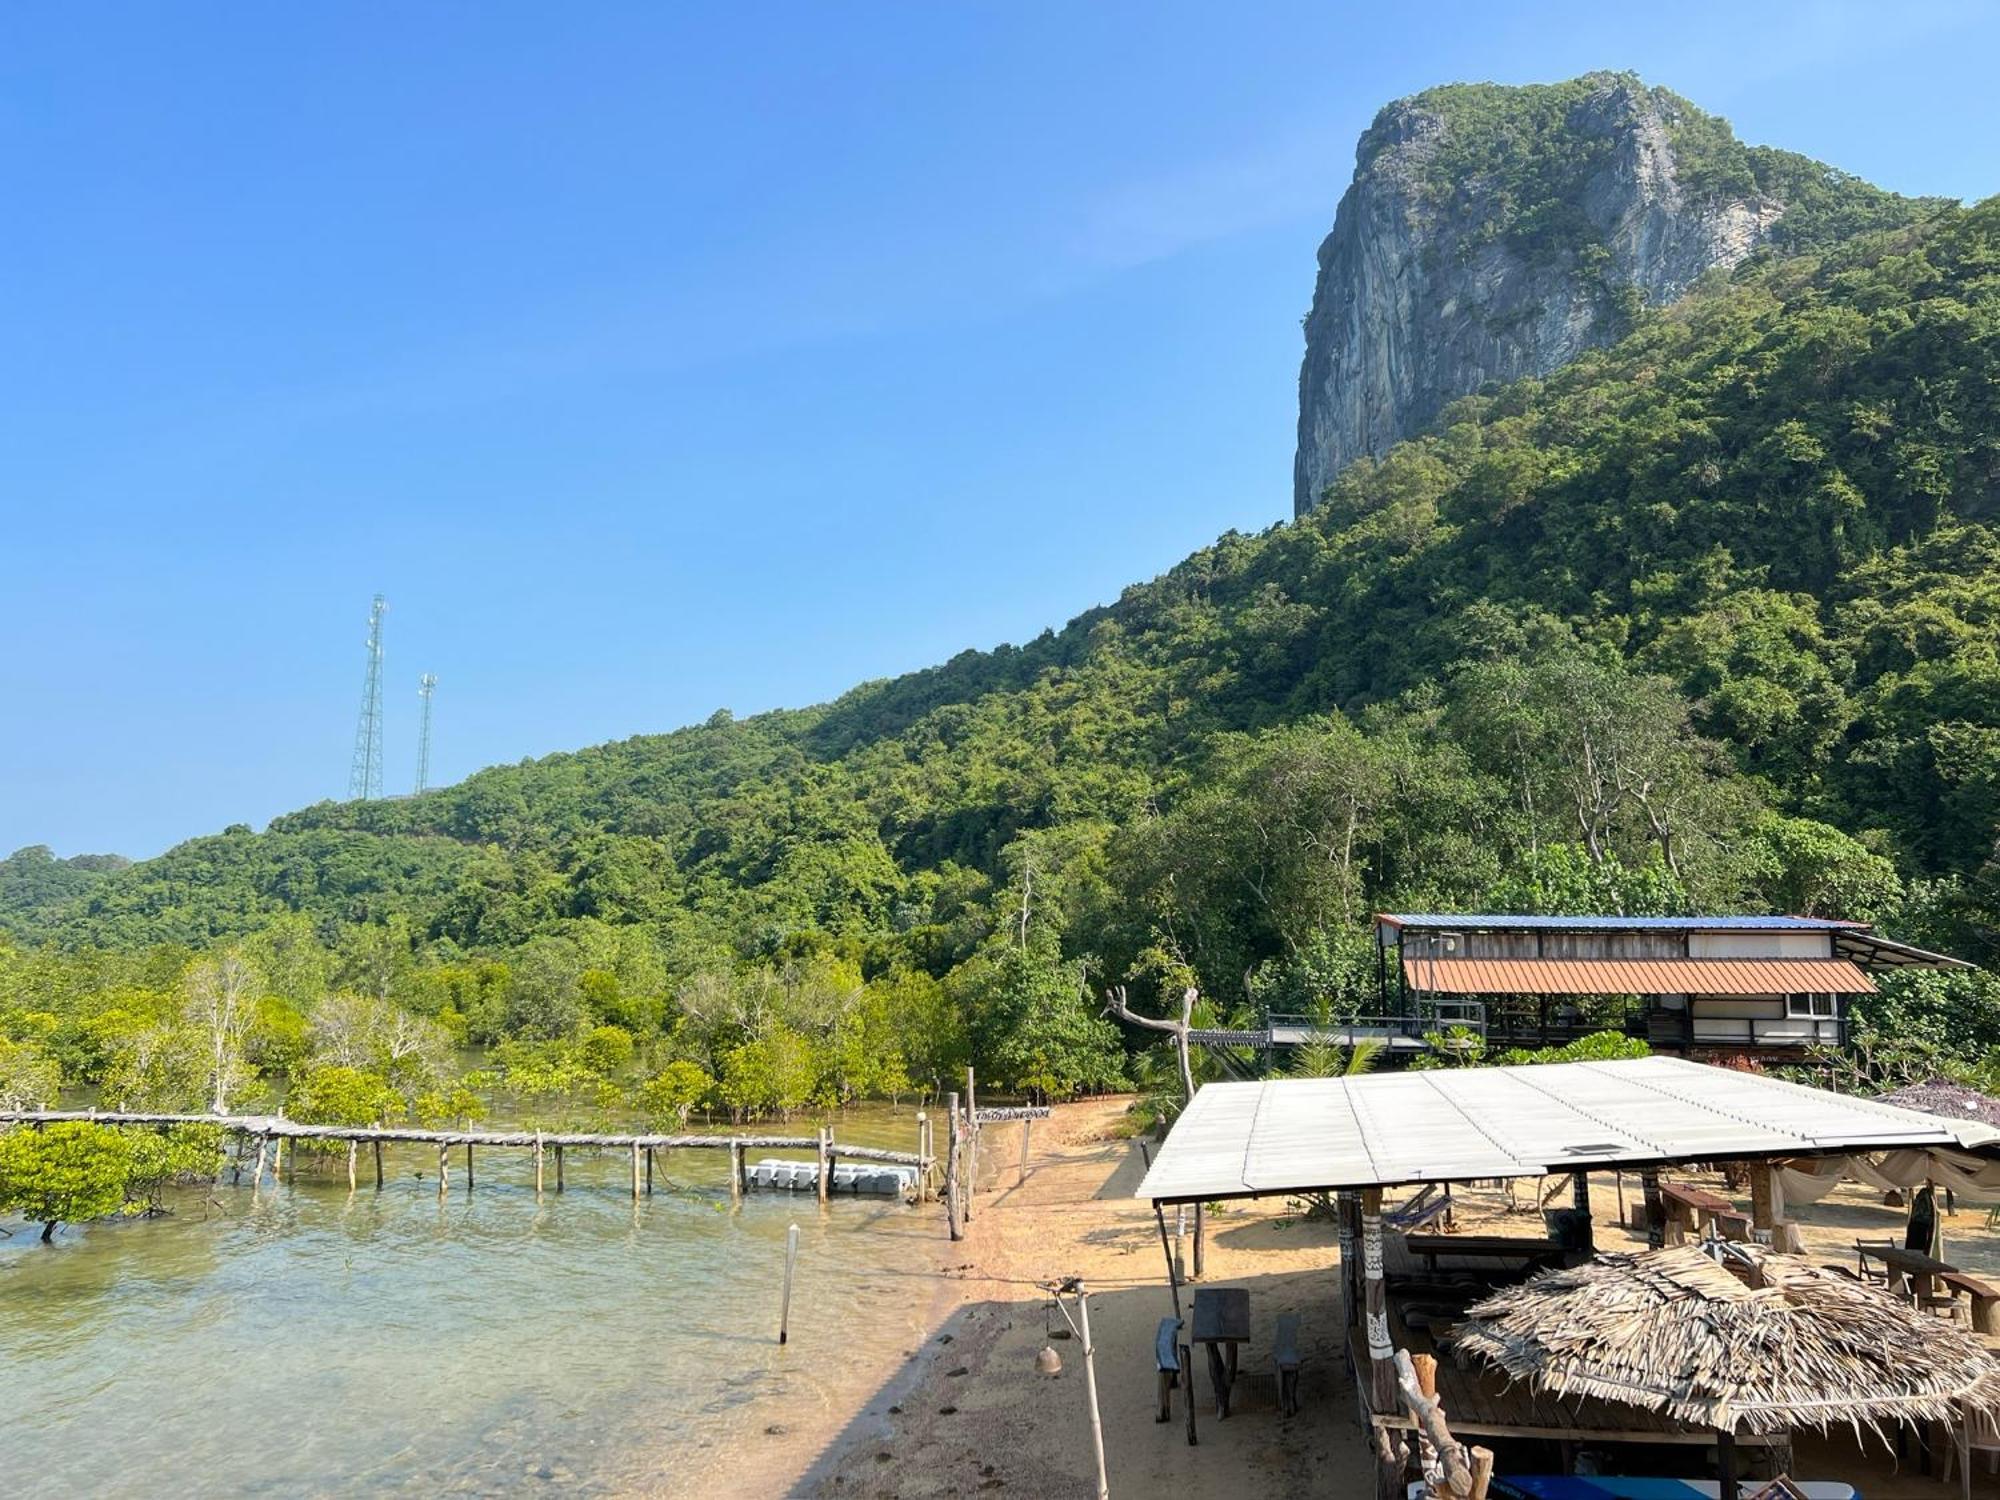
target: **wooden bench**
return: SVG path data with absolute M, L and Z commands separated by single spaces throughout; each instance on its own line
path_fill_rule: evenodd
M 1299 1413 L 1298 1382 L 1303 1359 L 1299 1351 L 1300 1314 L 1284 1314 L 1276 1320 L 1273 1355 L 1279 1381 L 1279 1406 L 1281 1415 L 1289 1417 Z
M 1955 1291 L 1967 1294 L 1971 1304 L 1971 1325 L 1976 1332 L 1991 1336 L 2000 1335 L 2000 1288 L 1978 1277 L 1956 1270 L 1939 1274 L 1936 1279 Z
M 1156 1335 L 1156 1359 L 1159 1409 L 1156 1421 L 1162 1423 L 1171 1421 L 1171 1392 L 1177 1384 L 1182 1369 L 1178 1339 L 1182 1321 L 1173 1317 L 1162 1317 Z

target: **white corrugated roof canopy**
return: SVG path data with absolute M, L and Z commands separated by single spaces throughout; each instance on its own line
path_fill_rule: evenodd
M 1198 1091 L 1154 1159 L 1135 1196 L 1163 1203 L 1568 1172 L 1584 1168 L 1934 1148 L 2000 1157 L 2000 1129 L 1673 1058 L 1396 1072 L 1357 1077 L 1207 1084 Z

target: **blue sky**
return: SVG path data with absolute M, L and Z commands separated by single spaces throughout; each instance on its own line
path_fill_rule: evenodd
M 185 837 L 345 793 L 369 594 L 387 594 L 387 786 L 406 791 L 414 770 L 417 674 L 439 675 L 433 778 L 704 718 L 823 700 L 851 685 L 1055 626 L 1230 528 L 1258 529 L 1287 516 L 1301 316 L 1358 135 L 1383 101 L 1445 80 L 1549 81 L 1596 67 L 1631 67 L 1730 117 L 1745 138 L 1800 149 L 1902 191 L 1979 197 L 2000 189 L 1999 9 L 1982 6 L 1741 6 L 941 5 L 438 4 L 248 8 L 146 5 L 19 9 L 0 19 L 0 327 L 0 525 L 10 645 L 0 656 L 0 844 L 150 855 Z

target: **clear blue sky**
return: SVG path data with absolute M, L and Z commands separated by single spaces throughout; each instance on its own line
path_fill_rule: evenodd
M 20 844 L 149 855 L 182 838 L 345 793 L 369 594 L 388 594 L 387 783 L 404 791 L 414 770 L 417 674 L 439 674 L 434 782 L 500 761 L 833 695 L 850 685 L 1053 626 L 1230 528 L 1256 529 L 1287 516 L 1300 319 L 1358 134 L 1383 101 L 1445 80 L 1551 81 L 1596 67 L 1631 67 L 1730 117 L 1747 139 L 1801 149 L 1902 191 L 1979 197 L 2000 189 L 1999 10 L 1979 5 L 1506 6 L 1502 5 L 568 5 L 113 6 L 19 8 L 0 20 L 0 328 L 0 514 L 8 624 L 0 676 L 0 854 Z

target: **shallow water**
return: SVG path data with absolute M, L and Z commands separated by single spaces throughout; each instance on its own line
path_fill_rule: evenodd
M 390 1149 L 387 1186 L 348 1191 L 343 1158 L 320 1181 L 233 1188 L 182 1196 L 172 1217 L 65 1229 L 51 1247 L 11 1219 L 0 1245 L 0 1474 L 9 1495 L 565 1494 L 722 1492 L 701 1482 L 736 1447 L 845 1404 L 838 1387 L 919 1343 L 933 1288 L 924 1272 L 943 1214 L 882 1199 L 835 1199 L 823 1214 L 811 1195 L 753 1193 L 731 1207 L 724 1151 L 680 1152 L 667 1161 L 655 1197 L 632 1203 L 628 1156 L 569 1153 L 564 1194 L 535 1195 L 526 1151 L 481 1151 L 474 1190 L 464 1190 L 460 1157 L 447 1202 L 435 1199 L 435 1151 Z M 880 1108 L 839 1120 L 841 1141 L 911 1148 L 912 1119 Z M 802 1230 L 790 1345 L 775 1344 L 786 1225 Z

